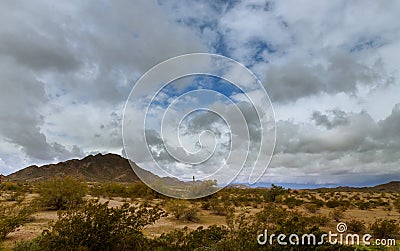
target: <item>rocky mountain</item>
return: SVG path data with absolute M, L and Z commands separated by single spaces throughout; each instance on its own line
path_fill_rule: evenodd
M 7 176 L 3 179 L 10 181 L 41 181 L 49 179 L 56 176 L 58 177 L 71 176 L 90 182 L 107 182 L 111 181 L 118 182 L 136 182 L 140 180 L 131 167 L 128 160 L 116 154 L 99 154 L 95 155 L 90 155 L 82 159 L 74 159 L 63 162 L 41 166 L 32 165 Z

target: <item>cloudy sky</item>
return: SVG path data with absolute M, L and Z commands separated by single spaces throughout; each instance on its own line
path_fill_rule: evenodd
M 230 57 L 248 67 L 260 79 L 269 95 L 275 112 L 277 141 L 272 161 L 261 182 L 287 183 L 309 185 L 371 185 L 400 178 L 400 42 L 399 1 L 211 1 L 98 1 L 94 2 L 68 1 L 0 1 L 0 173 L 8 174 L 31 164 L 44 164 L 82 157 L 92 153 L 107 152 L 122 154 L 122 116 L 125 103 L 136 80 L 153 66 L 171 57 L 187 53 L 204 52 L 215 53 Z M 248 173 L 238 175 L 237 181 L 246 181 Z

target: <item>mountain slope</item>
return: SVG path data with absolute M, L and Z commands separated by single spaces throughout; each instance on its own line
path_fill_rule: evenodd
M 103 182 L 107 181 L 124 182 L 135 182 L 140 180 L 132 169 L 127 159 L 115 154 L 98 154 L 88 156 L 80 160 L 76 159 L 66 161 L 55 164 L 46 165 L 38 167 L 37 165 L 27 167 L 5 177 L 5 180 L 14 181 L 40 181 L 49 179 L 53 177 L 73 176 L 80 179 L 90 182 Z

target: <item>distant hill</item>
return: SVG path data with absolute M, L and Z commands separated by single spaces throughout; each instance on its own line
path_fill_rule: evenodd
M 40 167 L 35 165 L 27 167 L 5 177 L 5 180 L 12 181 L 40 181 L 47 180 L 53 177 L 71 176 L 90 182 L 107 182 L 111 181 L 118 182 L 136 182 L 140 180 L 132 169 L 127 159 L 115 154 L 98 154 L 88 156 L 82 159 L 74 159 L 63 162 L 41 166 Z
M 332 188 L 326 188 L 306 189 L 307 190 L 316 190 L 333 191 L 352 192 L 352 191 L 369 192 L 400 192 L 400 181 L 391 181 L 391 182 L 370 187 L 355 187 L 343 186 Z
M 381 184 L 373 187 L 371 188 L 375 190 L 373 191 L 388 192 L 400 192 L 400 181 L 393 181 L 385 184 Z

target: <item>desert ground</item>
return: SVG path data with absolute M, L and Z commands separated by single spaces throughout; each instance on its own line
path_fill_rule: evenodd
M 207 228 L 214 225 L 229 227 L 228 220 L 241 215 L 253 216 L 269 207 L 280 208 L 286 212 L 294 212 L 311 218 L 322 231 L 336 231 L 336 227 L 339 222 L 347 223 L 348 231 L 354 233 L 377 233 L 374 229 L 374 223 L 384 220 L 395 223 L 397 232 L 388 234 L 383 233 L 382 237 L 396 237 L 397 246 L 380 247 L 380 250 L 399 250 L 400 244 L 400 192 L 384 192 L 363 190 L 357 191 L 336 191 L 332 189 L 300 190 L 285 189 L 277 186 L 269 189 L 263 188 L 226 188 L 211 196 L 201 199 L 187 201 L 168 198 L 145 189 L 145 193 L 136 194 L 129 189 L 130 184 L 122 183 L 94 184 L 89 184 L 82 201 L 97 200 L 101 203 L 108 202 L 108 207 L 117 208 L 124 204 L 147 203 L 150 207 L 158 206 L 169 215 L 162 217 L 142 230 L 143 234 L 149 238 L 155 238 L 172 231 L 186 228 L 190 231 L 200 227 Z M 64 211 L 40 205 L 41 196 L 40 183 L 27 183 L 21 184 L 9 182 L 2 185 L 0 203 L 1 207 L 29 205 L 33 211 L 0 241 L 3 250 L 11 250 L 22 241 L 29 241 L 39 236 L 45 231 L 49 230 L 51 225 L 58 220 L 58 212 Z M 185 213 L 191 209 L 191 214 Z

